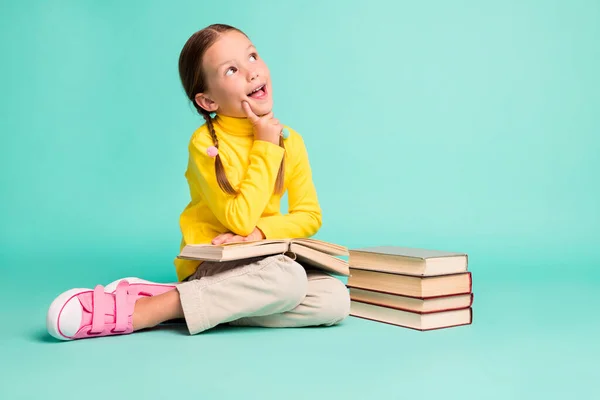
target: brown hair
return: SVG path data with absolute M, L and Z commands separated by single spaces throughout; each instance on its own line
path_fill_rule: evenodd
M 197 111 L 205 120 L 215 147 L 218 149 L 219 144 L 210 113 L 198 105 L 195 100 L 195 95 L 204 92 L 207 88 L 207 84 L 204 72 L 202 66 L 203 57 L 208 48 L 217 41 L 221 34 L 234 30 L 247 36 L 244 32 L 234 27 L 223 24 L 214 24 L 194 33 L 186 42 L 180 54 L 178 65 L 180 78 L 186 94 L 189 99 L 195 107 Z M 215 158 L 215 172 L 218 184 L 223 191 L 229 194 L 237 194 L 237 192 L 228 180 L 219 153 Z M 284 159 L 281 163 L 278 174 L 275 186 L 275 191 L 279 193 L 283 193 L 284 175 Z M 282 138 L 280 138 L 279 146 L 284 147 Z

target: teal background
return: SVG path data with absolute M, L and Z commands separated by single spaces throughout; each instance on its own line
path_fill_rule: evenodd
M 3 1 L 0 6 L 1 143 L 0 148 L 0 308 L 2 315 L 0 350 L 0 399 L 140 397 L 145 398 L 411 398 L 599 398 L 598 375 L 600 212 L 600 3 L 596 1 L 312 1 L 109 1 Z M 45 334 L 45 313 L 54 296 L 73 287 L 92 287 L 126 275 L 164 281 L 175 280 L 172 261 L 179 248 L 178 217 L 190 198 L 184 177 L 188 136 L 203 122 L 186 100 L 177 75 L 177 57 L 191 33 L 215 21 L 236 25 L 249 35 L 272 71 L 276 116 L 305 136 L 325 223 L 317 237 L 353 247 L 386 244 L 468 251 L 474 280 L 474 322 L 471 326 L 424 333 L 351 318 L 336 328 L 285 330 L 223 328 L 190 337 L 183 326 L 167 327 L 134 335 L 57 344 Z

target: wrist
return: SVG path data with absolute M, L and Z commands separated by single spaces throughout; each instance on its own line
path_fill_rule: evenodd
M 255 227 L 255 230 L 256 236 L 258 240 L 262 240 L 266 238 L 266 237 L 261 229 L 257 227 Z

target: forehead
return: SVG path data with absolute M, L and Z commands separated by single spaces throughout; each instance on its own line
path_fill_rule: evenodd
M 230 31 L 223 34 L 209 47 L 204 56 L 204 67 L 210 70 L 216 70 L 222 63 L 233 60 L 245 55 L 245 53 L 252 44 L 252 42 L 242 33 L 235 31 Z

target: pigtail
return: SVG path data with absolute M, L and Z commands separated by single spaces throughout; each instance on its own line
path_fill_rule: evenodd
M 226 174 L 223 164 L 220 158 L 220 154 L 218 152 L 215 158 L 215 172 L 217 181 L 220 188 L 226 193 L 233 195 L 237 194 L 237 191 L 233 187 L 229 181 Z M 204 110 L 199 110 L 206 122 L 208 128 L 215 147 L 218 149 L 219 145 L 210 114 Z
M 283 148 L 284 150 L 284 155 L 280 165 L 275 185 L 275 192 L 278 194 L 283 195 L 284 189 L 285 166 L 285 151 L 284 140 L 282 136 L 280 136 L 279 141 L 279 146 Z

